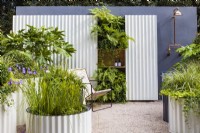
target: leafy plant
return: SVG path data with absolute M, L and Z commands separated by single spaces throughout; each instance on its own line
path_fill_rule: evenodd
M 200 102 L 200 63 L 196 61 L 192 61 L 185 63 L 181 63 L 177 66 L 179 67 L 174 68 L 173 71 L 168 72 L 164 77 L 164 81 L 162 85 L 162 87 L 161 94 L 166 95 L 172 97 L 176 99 L 183 99 L 184 102 L 183 103 L 185 115 L 187 116 L 190 110 L 192 110 L 198 114 L 200 114 L 200 106 L 199 108 Z
M 109 10 L 105 7 L 101 8 L 103 9 L 97 8 L 95 8 L 90 10 L 93 15 L 97 18 L 98 22 L 94 27 L 93 25 L 92 33 L 94 33 L 98 35 L 98 48 L 100 49 L 104 49 L 108 50 L 113 49 L 126 49 L 128 46 L 128 40 L 135 40 L 127 35 L 126 34 L 124 30 L 124 26 L 125 20 L 120 16 L 116 16 L 110 13 L 111 11 Z
M 183 60 L 191 59 L 195 59 L 199 60 L 200 58 L 200 35 L 198 35 L 195 39 L 192 44 L 185 46 L 182 47 L 177 49 L 177 52 L 181 54 L 183 58 Z
M 4 53 L 4 57 L 3 55 L 4 59 L 9 60 L 11 60 L 15 66 L 17 63 L 19 66 L 28 67 L 34 67 L 36 65 L 34 61 L 34 59 L 33 61 L 30 55 L 18 50 L 15 50 L 11 51 L 5 54 Z
M 6 39 L 5 37 L 4 41 L 1 45 L 5 48 L 4 54 L 8 53 L 10 51 L 14 50 L 18 50 L 29 53 L 33 59 L 37 62 L 39 66 L 44 66 L 52 62 L 51 55 L 55 53 L 58 54 L 62 54 L 66 56 L 71 56 L 71 54 L 75 52 L 75 50 L 72 46 L 72 45 L 67 42 L 65 42 L 63 37 L 64 37 L 63 31 L 59 31 L 58 28 L 46 28 L 44 27 L 38 28 L 31 26 L 28 25 L 29 30 L 28 28 L 27 32 L 25 29 L 18 31 L 18 33 L 17 34 L 13 33 L 8 34 Z
M 79 113 L 85 110 L 82 99 L 82 91 L 85 87 L 81 79 L 79 79 L 76 75 L 71 72 L 65 71 L 59 68 L 50 67 L 50 72 L 45 74 L 44 76 L 34 80 L 32 79 L 28 79 L 26 84 L 22 87 L 23 93 L 29 106 L 29 111 L 34 114 L 41 115 L 68 115 L 72 114 Z
M 1 57 L 0 59 L 0 104 L 5 104 L 9 106 L 11 106 L 13 103 L 13 99 L 11 98 L 9 98 L 13 92 L 15 92 L 17 89 L 17 84 L 21 84 L 19 83 L 21 82 L 14 80 L 13 75 L 11 72 L 9 72 L 7 64 L 9 64 L 9 62 L 4 62 L 4 61 Z
M 3 34 L 1 30 L 0 31 L 0 54 L 1 56 L 4 52 L 5 50 L 5 46 L 4 48 L 2 44 L 4 41 L 5 36 Z
M 37 66 L 35 61 L 30 57 L 30 55 L 24 52 L 18 50 L 15 50 L 11 51 L 3 55 L 4 60 L 7 62 L 12 62 L 9 64 L 9 68 L 11 72 L 12 71 L 15 77 L 16 78 L 21 79 L 25 78 L 29 78 L 35 76 L 36 72 L 39 72 L 39 70 L 38 66 Z
M 98 82 L 98 84 L 96 88 L 94 89 L 99 90 L 104 90 L 106 88 L 112 88 L 113 90 L 112 97 L 114 102 L 125 102 L 126 100 L 126 83 L 125 74 L 117 69 L 113 68 L 109 68 L 105 69 L 99 69 L 96 71 L 96 75 L 95 77 Z M 107 102 L 111 100 L 110 98 L 110 94 L 108 94 L 99 99 L 101 101 Z
M 8 67 L 2 62 L 0 62 L 0 86 L 1 86 L 6 83 L 8 82 L 10 77 L 9 78 L 10 75 L 8 69 Z

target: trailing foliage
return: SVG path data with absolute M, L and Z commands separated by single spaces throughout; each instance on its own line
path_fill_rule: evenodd
M 64 36 L 63 31 L 59 31 L 58 28 L 44 28 L 46 27 L 37 28 L 32 26 L 28 26 L 29 29 L 27 31 L 23 29 L 24 30 L 19 30 L 17 34 L 13 33 L 8 34 L 7 36 L 1 44 L 1 46 L 5 48 L 5 49 L 2 53 L 3 55 L 9 52 L 9 51 L 16 50 L 22 51 L 30 54 L 33 60 L 37 62 L 39 66 L 45 66 L 51 62 L 52 62 L 51 55 L 55 53 L 58 54 L 62 54 L 66 56 L 71 56 L 71 54 L 75 52 L 75 50 L 72 46 L 72 45 L 67 42 L 64 41 Z
M 199 109 L 200 101 L 200 79 L 199 81 L 200 75 L 200 65 L 199 61 L 200 57 L 200 36 L 198 35 L 195 39 L 192 44 L 185 46 L 182 47 L 176 50 L 183 56 L 181 57 L 183 57 L 180 63 L 178 63 L 168 72 L 164 78 L 164 83 L 163 81 L 162 87 L 161 94 L 167 95 L 176 99 L 181 99 L 183 102 L 184 111 L 187 119 L 189 111 L 193 111 L 198 114 L 200 114 L 200 107 Z
M 12 62 L 9 64 L 9 68 L 11 72 L 12 71 L 15 77 L 15 78 L 20 79 L 33 77 L 34 70 L 35 71 L 39 72 L 38 71 L 39 69 L 35 62 L 32 59 L 29 54 L 27 54 L 24 52 L 18 50 L 15 50 L 11 51 L 7 53 L 2 56 L 6 63 L 7 62 Z
M 96 88 L 94 89 L 99 90 L 104 90 L 105 88 L 109 88 L 113 89 L 112 97 L 114 102 L 126 102 L 126 83 L 125 74 L 117 69 L 113 68 L 101 69 L 99 68 L 96 72 L 96 77 L 95 77 L 98 82 L 98 84 Z M 111 100 L 110 98 L 110 94 L 108 94 L 99 99 L 99 101 L 107 102 Z
M 0 62 L 0 86 L 2 86 L 6 83 L 8 82 L 10 77 L 8 76 L 10 75 L 8 69 L 8 68 L 5 63 L 4 65 L 4 62 Z
M 198 35 L 195 39 L 193 43 L 189 45 L 185 46 L 182 47 L 177 49 L 177 52 L 181 54 L 183 58 L 183 60 L 189 60 L 193 59 L 198 60 L 200 59 L 200 35 Z
M 17 90 L 17 85 L 16 84 L 8 85 L 10 84 L 5 84 L 2 86 L 0 86 L 0 104 L 3 105 L 12 106 L 14 102 L 13 98 L 12 98 L 11 94 Z
M 10 71 L 9 73 L 8 67 L 9 68 L 8 66 L 9 62 L 5 62 L 1 57 L 0 59 L 0 104 L 3 105 L 11 106 L 13 104 L 13 100 L 14 99 L 10 98 L 11 94 L 17 90 L 17 84 L 19 84 L 19 82 L 15 80 L 14 79 L 13 75 Z
M 120 16 L 116 16 L 110 13 L 110 12 L 112 12 L 105 7 L 100 8 L 95 8 L 90 10 L 93 15 L 97 18 L 98 22 L 93 28 L 92 31 L 92 33 L 96 33 L 98 36 L 98 48 L 101 49 L 111 50 L 114 49 L 126 49 L 128 46 L 128 40 L 133 40 L 133 38 L 132 38 L 127 35 L 126 34 L 124 28 L 124 22 L 125 24 L 124 18 L 123 18 Z
M 35 65 L 35 63 L 32 59 L 30 55 L 18 50 L 14 50 L 12 51 L 11 51 L 3 55 L 2 57 L 7 60 L 11 60 L 13 64 L 14 65 L 18 64 L 19 66 L 28 67 L 34 67 Z M 10 67 L 12 67 L 11 65 Z
M 165 74 L 164 79 L 162 86 L 161 94 L 169 96 L 173 98 L 183 100 L 184 111 L 186 116 L 188 115 L 189 111 L 191 111 L 191 110 L 197 113 L 198 114 L 200 114 L 200 106 L 199 108 L 200 102 L 200 63 L 196 61 L 192 61 L 185 63 L 181 63 L 177 65 L 174 69 Z
M 82 91 L 85 87 L 81 79 L 80 79 L 74 74 L 70 72 L 66 71 L 63 70 L 59 68 L 55 68 L 51 67 L 49 73 L 44 74 L 43 77 L 37 78 L 35 80 L 31 79 L 27 80 L 27 83 L 22 87 L 23 93 L 29 106 L 29 111 L 34 114 L 41 115 L 68 115 L 72 114 L 79 113 L 85 110 L 82 99 Z

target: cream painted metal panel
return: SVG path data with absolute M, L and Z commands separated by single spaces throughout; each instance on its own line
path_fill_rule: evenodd
M 94 72 L 97 68 L 97 37 L 91 35 L 91 28 L 96 22 L 96 20 L 90 15 L 18 15 L 13 17 L 13 31 L 16 32 L 19 30 L 23 29 L 27 29 L 26 24 L 31 25 L 37 27 L 45 26 L 46 27 L 57 27 L 60 29 L 58 30 L 63 30 L 66 36 L 65 35 L 65 40 L 72 44 L 77 51 L 69 59 L 67 59 L 60 55 L 53 55 L 52 57 L 54 62 L 53 64 L 61 66 L 64 68 L 85 68 L 87 71 L 90 77 L 92 76 Z
M 16 110 L 16 106 L 15 104 L 10 107 L 5 106 L 7 105 L 0 105 L 0 133 L 16 133 L 17 131 L 17 118 L 16 120 L 17 114 Z M 15 103 L 16 99 L 16 95 L 14 92 L 11 97 L 14 101 Z
M 135 39 L 135 42 L 131 41 L 129 41 L 129 47 L 126 51 L 126 69 L 127 91 L 127 100 L 158 100 L 158 77 L 157 50 L 157 16 L 153 15 L 126 15 L 125 18 L 125 26 L 126 32 L 127 34 Z
M 199 126 L 200 120 L 200 116 L 195 114 L 192 110 L 189 114 L 186 120 L 183 110 L 183 107 L 182 102 L 184 102 L 185 101 L 178 100 L 178 101 L 170 97 L 169 98 L 169 132 L 172 133 L 200 133 L 200 124 Z

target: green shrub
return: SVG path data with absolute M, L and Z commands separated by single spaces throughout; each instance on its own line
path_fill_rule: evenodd
M 95 8 L 90 10 L 93 15 L 97 18 L 98 22 L 94 27 L 93 25 L 92 33 L 96 33 L 98 36 L 98 48 L 101 49 L 107 49 L 105 50 L 114 49 L 126 49 L 128 46 L 128 40 L 133 40 L 133 38 L 129 37 L 125 32 L 124 26 L 125 22 L 124 18 L 123 18 L 120 16 L 116 16 L 110 13 L 111 11 L 109 10 L 105 7 L 101 8 L 103 9 L 97 8 Z
M 0 62 L 0 86 L 2 86 L 9 81 L 10 75 L 9 70 L 8 72 L 8 67 L 2 62 Z
M 30 56 L 30 55 L 24 52 L 18 50 L 14 50 L 12 51 L 11 51 L 3 55 L 4 60 L 7 62 L 12 62 L 9 65 L 9 66 L 11 69 L 11 70 L 14 74 L 15 78 L 21 79 L 28 78 L 35 76 L 35 75 L 32 74 L 34 70 L 35 71 L 39 72 L 39 68 L 36 63 Z M 25 68 L 26 69 L 26 73 L 23 73 L 23 68 Z M 27 70 L 30 70 L 29 73 Z
M 185 63 L 181 63 L 175 68 L 169 72 L 164 76 L 164 81 L 162 85 L 162 87 L 161 94 L 169 96 L 176 99 L 182 99 L 184 100 L 183 104 L 184 108 L 184 111 L 187 117 L 189 111 L 192 110 L 198 114 L 200 114 L 200 106 L 199 108 L 200 102 L 200 63 L 196 61 L 192 61 Z
M 65 42 L 64 37 L 63 31 L 59 31 L 58 28 L 52 28 L 54 27 L 46 28 L 45 27 L 37 28 L 32 26 L 28 26 L 28 30 L 23 29 L 19 31 L 18 32 L 17 34 L 13 33 L 8 34 L 6 38 L 4 40 L 1 45 L 5 49 L 2 54 L 3 55 L 9 52 L 10 51 L 17 50 L 22 51 L 27 53 L 31 56 L 34 61 L 36 61 L 39 66 L 45 66 L 52 62 L 51 55 L 54 54 L 61 54 L 65 56 L 71 56 L 71 54 L 75 52 L 75 50 L 72 46 L 72 45 L 67 42 Z
M 32 79 L 28 79 L 26 84 L 22 87 L 23 93 L 29 106 L 29 109 L 31 113 L 39 115 L 68 115 L 72 114 L 79 113 L 85 110 L 82 99 L 82 91 L 85 87 L 81 80 L 77 76 L 70 72 L 62 70 L 63 69 L 57 68 L 52 68 L 54 67 L 50 68 L 50 72 L 45 74 L 44 76 L 39 78 L 37 83 Z
M 36 66 L 35 62 L 33 61 L 29 54 L 27 54 L 18 50 L 15 50 L 11 51 L 7 53 L 3 56 L 5 59 L 8 59 L 12 61 L 13 62 L 13 66 L 10 67 L 16 67 L 16 65 L 20 65 L 18 66 L 29 68 L 27 67 L 34 68 L 34 66 Z
M 183 58 L 183 60 L 189 60 L 193 59 L 198 60 L 200 59 L 200 35 L 197 35 L 197 36 L 193 42 L 192 44 L 185 46 L 182 47 L 177 49 L 177 52 L 181 54 Z
M 125 102 L 126 100 L 126 83 L 125 74 L 117 69 L 113 68 L 108 68 L 106 69 L 98 69 L 96 73 L 96 79 L 98 82 L 98 84 L 96 88 L 94 89 L 98 90 L 102 90 L 110 88 L 114 89 L 113 90 L 112 97 L 114 102 Z M 107 102 L 111 100 L 110 98 L 110 94 L 108 94 L 99 99 L 100 101 Z
M 0 104 L 5 104 L 9 106 L 11 106 L 13 103 L 14 102 L 12 98 L 10 98 L 11 94 L 17 90 L 17 84 L 19 84 L 22 82 L 15 80 L 14 81 L 13 75 L 12 73 L 8 71 L 8 67 L 9 68 L 7 64 L 9 64 L 9 62 L 5 62 L 1 57 L 0 59 Z

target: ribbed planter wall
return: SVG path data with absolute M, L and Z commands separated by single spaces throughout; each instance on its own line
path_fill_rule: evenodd
M 17 119 L 17 125 L 24 125 L 26 122 L 26 109 L 27 107 L 25 103 L 24 97 L 21 90 L 17 92 L 16 93 L 16 105 Z
M 43 116 L 33 115 L 29 113 L 28 114 L 28 119 L 26 124 L 27 126 L 27 132 L 25 133 L 91 133 L 92 131 L 91 113 L 91 109 L 87 111 L 79 114 L 64 116 Z
M 16 94 L 16 99 L 15 104 L 16 104 L 17 120 L 17 125 L 22 125 L 26 124 L 26 116 L 27 118 L 26 114 L 27 116 L 26 111 L 26 109 L 28 106 L 21 90 L 20 90 L 14 94 Z M 35 80 L 36 84 L 38 82 L 39 78 L 36 78 L 32 80 Z M 27 83 L 24 81 L 27 79 L 24 79 L 23 81 L 23 85 L 24 87 Z
M 195 115 L 192 111 L 189 114 L 189 116 L 186 121 L 183 110 L 183 106 L 181 105 L 181 101 L 174 100 L 174 99 L 169 97 L 169 132 L 172 133 L 200 133 L 200 116 Z
M 16 112 L 16 107 L 14 104 L 12 107 L 8 107 L 6 106 L 0 105 L 0 133 L 16 133 L 17 129 L 16 130 L 17 125 L 16 118 L 17 117 Z M 13 98 L 15 102 L 16 100 L 16 94 L 12 94 L 12 98 Z

